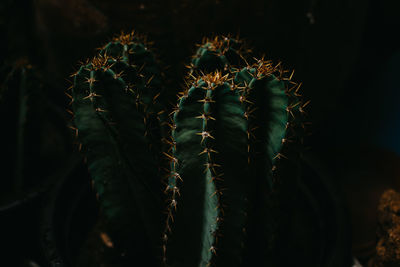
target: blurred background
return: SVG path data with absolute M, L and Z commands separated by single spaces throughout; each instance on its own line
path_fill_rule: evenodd
M 1 108 L 2 151 L 0 197 L 0 233 L 2 237 L 0 253 L 3 262 L 11 262 L 3 266 L 47 266 L 42 247 L 43 210 L 49 200 L 46 194 L 71 167 L 74 163 L 75 154 L 72 137 L 66 127 L 70 119 L 66 111 L 69 100 L 63 93 L 69 86 L 69 77 L 77 68 L 77 63 L 93 56 L 101 46 L 117 33 L 134 30 L 147 35 L 160 59 L 168 68 L 172 99 L 182 83 L 186 64 L 204 36 L 209 37 L 218 34 L 240 34 L 254 50 L 255 54 L 283 63 L 286 69 L 295 69 L 295 80 L 301 82 L 304 97 L 312 101 L 307 111 L 311 124 L 305 144 L 312 153 L 324 161 L 335 174 L 333 181 L 345 203 L 351 227 L 352 254 L 365 264 L 374 254 L 377 241 L 377 213 L 379 198 L 388 187 L 400 191 L 400 86 L 398 80 L 400 74 L 399 1 L 346 0 L 205 0 L 201 1 L 183 0 L 68 0 L 2 0 L 0 4 L 0 59 L 2 88 L 7 84 L 13 84 L 12 66 L 28 62 L 41 86 L 43 95 L 32 100 L 42 104 L 39 109 L 30 108 L 33 114 L 25 130 L 31 133 L 25 151 L 33 160 L 25 164 L 24 169 L 16 163 L 18 140 L 16 117 L 21 113 L 15 109 L 21 102 L 3 101 Z M 8 177 L 31 177 L 22 179 L 18 188 Z

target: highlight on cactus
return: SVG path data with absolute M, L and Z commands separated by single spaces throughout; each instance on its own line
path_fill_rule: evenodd
M 185 82 L 186 86 L 178 95 L 178 101 L 172 112 L 165 108 L 160 95 L 165 86 L 162 73 L 154 55 L 141 38 L 132 33 L 119 36 L 102 48 L 97 56 L 83 64 L 75 74 L 71 97 L 75 129 L 87 160 L 88 166 L 111 239 L 119 248 L 131 250 L 138 262 L 151 255 L 153 260 L 148 266 L 239 266 L 257 262 L 267 265 L 271 260 L 266 256 L 271 250 L 271 235 L 278 219 L 270 209 L 275 183 L 280 174 L 280 159 L 288 158 L 294 161 L 301 150 L 301 139 L 303 135 L 304 110 L 308 103 L 303 100 L 299 92 L 300 85 L 292 80 L 293 73 L 283 70 L 282 66 L 263 59 L 255 59 L 242 40 L 223 36 L 203 40 L 191 62 Z M 163 130 L 163 125 L 169 125 L 169 133 Z

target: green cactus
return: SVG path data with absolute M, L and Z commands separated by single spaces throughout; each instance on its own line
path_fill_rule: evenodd
M 229 256 L 233 256 L 232 261 L 236 260 L 236 248 L 240 246 L 243 239 L 242 228 L 246 219 L 246 192 L 247 182 L 244 178 L 248 170 L 245 166 L 247 162 L 247 123 L 239 99 L 239 92 L 231 90 L 231 86 L 227 81 L 228 76 L 222 76 L 219 72 L 215 74 L 208 74 L 195 81 L 193 86 L 183 95 L 179 103 L 179 108 L 175 113 L 172 135 L 175 145 L 171 150 L 171 175 L 168 188 L 171 192 L 170 209 L 166 227 L 171 228 L 172 220 L 172 235 L 168 240 L 166 249 L 168 258 L 173 262 L 173 266 L 207 266 L 211 261 L 214 254 Z M 223 200 L 233 206 L 226 209 L 222 206 Z M 217 245 L 218 233 L 223 233 L 225 238 L 220 240 Z M 221 245 L 225 243 L 227 247 L 224 251 Z M 225 192 L 223 186 L 226 186 L 229 191 Z M 184 245 L 186 253 L 181 253 Z M 231 233 L 240 233 L 235 236 Z M 175 206 L 177 210 L 175 215 Z
M 87 62 L 74 75 L 74 85 L 72 89 L 72 104 L 76 129 L 88 160 L 88 165 L 112 239 L 122 247 L 135 249 L 137 259 L 147 257 L 146 248 L 153 248 L 151 255 L 161 256 L 165 266 L 238 266 L 259 260 L 265 264 L 269 263 L 264 254 L 270 250 L 269 238 L 273 230 L 269 197 L 274 188 L 274 171 L 279 168 L 279 159 L 286 157 L 282 152 L 288 143 L 297 144 L 303 109 L 307 104 L 300 101 L 298 91 L 300 86 L 292 80 L 293 73 L 289 75 L 279 64 L 274 66 L 270 61 L 258 60 L 249 65 L 246 53 L 251 52 L 245 48 L 242 41 L 228 37 L 206 38 L 194 57 L 190 67 L 185 90 L 181 92 L 170 121 L 166 123 L 162 106 L 156 101 L 164 82 L 153 55 L 134 34 L 121 36 L 102 48 L 98 56 Z M 163 163 L 160 154 L 167 159 L 168 165 L 166 187 L 161 189 Z M 166 193 L 167 203 L 164 230 L 162 226 L 162 192 Z M 169 124 L 172 133 L 167 137 L 162 124 Z
M 74 117 L 75 129 L 87 157 L 89 171 L 100 202 L 101 209 L 104 215 L 109 233 L 117 248 L 135 250 L 137 256 L 146 257 L 148 248 L 152 251 L 153 256 L 159 254 L 159 245 L 161 238 L 161 188 L 159 176 L 159 156 L 157 152 L 161 141 L 158 118 L 160 114 L 159 107 L 156 101 L 162 85 L 160 72 L 153 55 L 146 46 L 135 34 L 122 35 L 107 45 L 100 51 L 100 55 L 85 63 L 74 75 L 74 84 L 72 88 L 72 105 Z
M 169 196 L 168 215 L 164 232 L 164 260 L 173 266 L 208 266 L 212 264 L 219 266 L 239 266 L 245 258 L 250 258 L 249 254 L 265 254 L 269 248 L 267 242 L 271 230 L 268 206 L 268 196 L 272 189 L 273 181 L 273 172 L 276 168 L 276 160 L 286 156 L 281 153 L 283 144 L 294 141 L 291 132 L 300 121 L 298 117 L 306 103 L 299 102 L 299 85 L 291 81 L 292 75 L 288 77 L 279 64 L 274 67 L 270 61 L 258 60 L 253 65 L 247 65 L 247 60 L 235 49 L 229 45 L 237 45 L 239 41 L 218 36 L 211 43 L 208 39 L 198 50 L 189 71 L 191 78 L 187 83 L 191 87 L 181 93 L 179 102 L 174 112 L 172 127 L 171 147 L 168 155 L 171 165 L 171 169 L 167 190 Z M 228 59 L 240 60 L 232 64 Z M 239 69 L 234 68 L 241 65 L 246 67 Z

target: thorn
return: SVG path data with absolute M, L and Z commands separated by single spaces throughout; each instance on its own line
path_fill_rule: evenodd
M 295 96 L 300 96 L 302 95 L 298 94 L 298 90 L 299 92 L 301 85 L 302 87 L 302 83 L 300 83 L 297 87 L 297 88 L 294 93 Z
M 160 95 L 160 93 L 157 93 L 153 98 L 153 104 L 156 100 Z M 162 113 L 165 111 L 160 112 Z M 159 113 L 158 115 L 160 115 Z
M 288 159 L 287 157 L 280 153 L 279 153 L 272 159 L 279 159 L 283 158 Z
M 108 111 L 100 108 L 96 108 L 95 111 L 98 112 L 106 112 Z
M 202 131 L 201 133 L 196 133 L 197 135 L 201 135 L 202 137 L 201 143 L 203 143 L 203 142 L 206 138 L 210 138 L 215 139 L 210 133 L 206 131 Z
M 155 75 L 152 75 L 146 83 L 146 86 L 148 86 L 151 82 L 153 79 Z
M 79 74 L 79 70 L 77 70 L 77 71 L 73 73 L 68 77 L 73 78 Z
M 295 70 L 294 69 L 289 77 L 289 81 L 290 79 L 291 81 L 294 74 Z
M 73 126 L 69 126 L 69 128 L 73 130 L 75 133 L 75 137 L 78 137 L 78 129 L 77 128 Z
M 205 171 L 204 171 L 205 173 L 208 169 L 212 170 L 213 173 L 215 173 L 215 171 L 214 167 L 220 167 L 221 165 L 215 163 L 211 163 L 209 162 L 203 165 L 207 166 L 206 167 Z
M 208 114 L 203 113 L 202 115 L 196 117 L 194 118 L 202 119 L 206 121 L 210 119 L 215 121 L 216 119 L 210 115 Z
M 217 255 L 216 250 L 216 249 L 213 245 L 212 247 L 211 245 L 210 250 L 214 255 Z
M 176 185 L 175 187 L 174 185 L 173 190 L 174 195 L 175 193 L 179 195 L 180 197 L 180 192 L 178 187 Z
M 216 195 L 218 195 L 216 194 L 222 195 L 222 192 L 217 190 L 215 191 L 214 192 L 211 196 L 210 194 L 210 198 L 211 198 Z
M 204 99 L 198 100 L 198 102 L 207 103 L 215 103 L 214 99 L 213 101 L 212 98 L 206 96 Z
M 88 99 L 88 98 L 92 101 L 93 101 L 94 97 L 100 97 L 102 96 L 95 94 L 97 93 L 91 92 L 90 94 L 85 97 L 81 98 L 84 99 Z
M 171 176 L 175 178 L 175 180 L 179 179 L 180 180 L 183 182 L 183 180 L 179 174 L 180 173 L 178 173 L 174 171 L 172 171 L 171 174 Z
M 167 124 L 171 130 L 175 130 L 177 128 L 176 124 L 172 124 L 168 123 Z
M 207 153 L 209 158 L 210 158 L 210 154 L 213 153 L 218 153 L 218 152 L 208 147 L 206 147 L 203 151 L 198 154 L 199 155 L 203 155 L 201 154 Z
M 223 181 L 223 179 L 221 178 L 223 175 L 224 174 L 220 174 L 212 176 L 209 182 L 211 183 L 212 182 L 215 180 L 218 181 Z
M 114 79 L 118 79 L 118 78 L 122 77 L 122 76 L 124 73 L 124 71 L 119 72 L 121 73 L 115 73 L 114 75 Z
M 91 86 L 94 82 L 98 82 L 97 81 L 94 77 L 89 77 L 91 78 L 86 78 L 86 82 L 90 84 Z
M 146 62 L 144 62 L 144 63 L 140 68 L 138 71 L 138 73 L 141 73 L 146 64 Z
M 107 234 L 108 233 L 102 232 L 100 234 L 101 239 L 106 246 L 110 248 L 113 248 L 114 246 L 114 245 L 111 239 Z
M 304 108 L 312 101 L 310 100 L 309 100 L 300 107 Z
M 292 111 L 292 107 L 288 106 L 286 109 L 287 112 L 290 113 L 293 118 L 295 118 L 295 117 Z
M 254 103 L 248 100 L 247 99 L 245 96 L 241 95 L 239 98 L 239 101 L 242 103 L 246 102 L 247 103 L 254 105 Z
M 168 158 L 172 161 L 176 163 L 178 163 L 178 159 L 173 156 L 168 154 L 169 153 L 163 152 L 164 155 L 168 157 L 166 158 Z
M 170 206 L 174 208 L 176 212 L 177 201 L 174 199 L 172 199 L 170 205 Z

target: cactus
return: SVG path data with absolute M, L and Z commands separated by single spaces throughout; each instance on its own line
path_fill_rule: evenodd
M 293 73 L 288 77 L 279 64 L 274 67 L 270 61 L 258 60 L 253 64 L 237 70 L 241 61 L 247 63 L 239 49 L 233 49 L 240 41 L 223 37 L 217 37 L 211 41 L 207 40 L 198 50 L 192 62 L 189 72 L 190 80 L 185 83 L 191 87 L 180 93 L 179 103 L 175 109 L 172 124 L 171 147 L 167 156 L 170 161 L 171 169 L 166 190 L 169 194 L 168 215 L 164 232 L 164 260 L 172 266 L 208 266 L 212 264 L 219 266 L 240 266 L 246 253 L 252 253 L 255 249 L 259 254 L 265 254 L 268 248 L 265 244 L 271 230 L 267 229 L 270 212 L 266 210 L 268 200 L 267 196 L 271 192 L 273 183 L 273 172 L 276 168 L 276 160 L 286 156 L 281 153 L 283 144 L 293 141 L 291 132 L 299 122 L 298 115 L 308 103 L 303 103 L 298 100 L 299 85 L 292 81 Z M 250 229 L 247 236 L 248 227 L 260 227 L 256 230 Z M 258 240 L 257 245 L 248 241 Z
M 87 157 L 88 166 L 106 223 L 107 229 L 116 248 L 126 250 L 132 249 L 137 257 L 145 257 L 148 247 L 156 256 L 161 238 L 161 201 L 158 156 L 156 152 L 160 150 L 156 146 L 161 143 L 154 139 L 160 140 L 160 127 L 156 126 L 160 112 L 156 102 L 161 84 L 161 74 L 153 55 L 135 33 L 121 35 L 102 48 L 98 56 L 88 61 L 74 74 L 74 83 L 72 87 L 72 105 L 74 118 L 75 130 Z
M 293 74 L 283 70 L 280 64 L 276 65 L 262 59 L 250 64 L 243 41 L 229 37 L 219 37 L 203 40 L 190 65 L 185 89 L 181 92 L 170 121 L 166 123 L 162 106 L 156 101 L 163 85 L 162 77 L 152 54 L 135 34 L 119 36 L 101 49 L 98 56 L 85 63 L 75 74 L 71 97 L 77 134 L 87 157 L 89 170 L 93 179 L 102 210 L 106 218 L 111 238 L 122 247 L 136 249 L 135 259 L 145 256 L 145 249 L 153 247 L 152 255 L 161 255 L 165 266 L 239 266 L 260 259 L 265 265 L 268 261 L 264 256 L 270 249 L 269 238 L 273 230 L 269 196 L 274 189 L 274 176 L 279 169 L 279 159 L 286 157 L 282 152 L 289 142 L 292 146 L 297 142 L 303 109 L 308 103 L 299 101 L 299 84 L 292 81 Z M 163 164 L 159 154 L 164 154 L 168 164 L 166 187 L 160 190 Z M 165 225 L 162 230 L 161 202 L 163 190 L 167 197 Z M 170 126 L 171 134 L 167 137 L 162 127 L 163 123 Z

